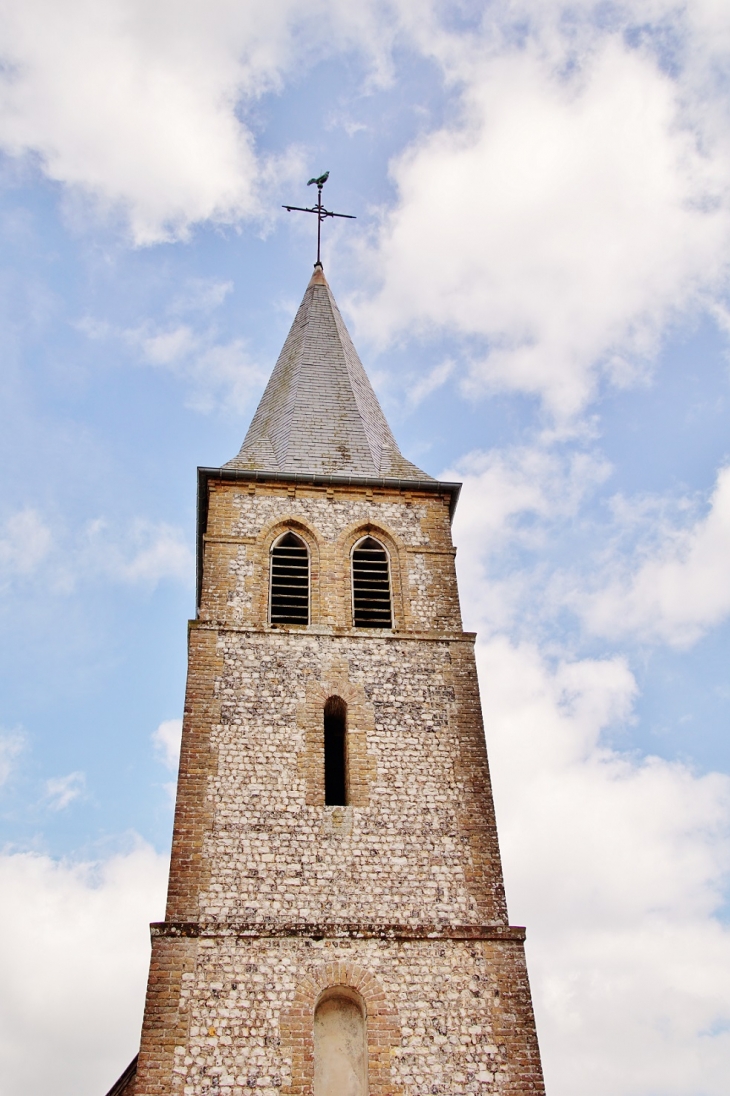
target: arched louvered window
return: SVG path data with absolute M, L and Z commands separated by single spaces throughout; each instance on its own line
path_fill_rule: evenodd
M 384 628 L 392 628 L 392 611 L 389 556 L 383 545 L 373 538 L 368 536 L 359 541 L 353 549 L 352 558 L 353 618 L 355 627 Z
M 325 805 L 348 805 L 347 782 L 346 730 L 347 704 L 339 696 L 332 696 L 327 701 L 324 708 L 324 757 Z
M 309 554 L 307 546 L 303 540 L 290 531 L 277 538 L 271 550 L 270 587 L 270 623 L 307 625 L 309 621 Z

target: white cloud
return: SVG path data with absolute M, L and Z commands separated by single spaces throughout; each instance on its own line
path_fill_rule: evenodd
M 145 326 L 124 333 L 125 339 L 140 352 L 143 359 L 150 364 L 167 369 L 188 383 L 189 391 L 186 404 L 196 410 L 206 413 L 223 406 L 232 411 L 242 412 L 249 408 L 252 394 L 262 387 L 267 377 L 267 371 L 251 360 L 242 339 L 233 340 L 228 343 L 217 343 L 214 331 L 196 332 L 185 323 L 167 327 Z
M 31 853 L 0 856 L 0 888 L 3 898 L 0 914 L 0 965 L 4 973 L 0 986 L 0 1084 L 4 1093 L 52 1092 L 65 1096 L 106 1092 L 138 1049 L 149 954 L 149 922 L 162 917 L 168 862 L 145 844 L 101 863 L 74 864 Z
M 274 0 L 264 5 L 209 0 L 205 5 L 133 0 L 27 0 L 22 4 L 1 0 L 3 70 L 0 79 L 0 145 L 13 155 L 36 154 L 45 173 L 52 179 L 93 198 L 101 208 L 126 214 L 136 244 L 184 237 L 193 223 L 208 220 L 226 223 L 264 214 L 272 190 L 301 166 L 296 151 L 272 158 L 259 155 L 245 115 L 263 93 L 281 88 L 286 74 L 336 50 L 354 48 L 369 54 L 376 70 L 382 67 L 380 40 L 391 36 L 387 14 L 376 4 L 353 5 L 335 0 L 317 0 L 304 6 L 294 0 Z
M 195 325 L 182 316 L 191 313 L 201 313 L 206 316 L 215 311 L 232 289 L 232 283 L 205 282 L 192 280 L 169 309 L 170 317 L 166 322 L 146 321 L 136 326 L 123 329 L 90 317 L 85 317 L 76 325 L 92 340 L 118 339 L 130 346 L 141 362 L 167 371 L 184 382 L 188 390 L 186 405 L 204 414 L 221 407 L 238 414 L 250 408 L 252 395 L 263 387 L 269 372 L 251 359 L 243 339 L 235 339 L 225 343 L 220 342 L 215 324 Z
M 9 584 L 11 580 L 20 576 L 30 576 L 51 551 L 53 538 L 50 529 L 36 510 L 29 506 L 10 516 L 6 521 L 0 539 L 0 589 Z
M 409 403 L 415 407 L 445 384 L 454 371 L 455 362 L 449 358 L 437 365 L 424 376 L 412 383 L 408 392 Z
M 629 718 L 637 685 L 622 658 L 565 662 L 551 669 L 533 645 L 516 646 L 499 636 L 479 649 L 480 677 L 512 922 L 528 925 L 528 957 L 549 1090 L 565 1096 L 615 1096 L 620 1093 L 724 1095 L 730 1063 L 730 993 L 725 973 L 730 959 L 730 930 L 717 919 L 730 866 L 730 778 L 721 774 L 695 775 L 686 765 L 620 753 L 600 737 L 605 727 Z
M 225 18 L 230 5 L 218 4 L 218 20 L 201 18 L 194 5 L 144 4 L 109 0 L 105 2 L 29 0 L 25 5 L 3 4 L 5 78 L 0 103 L 0 141 L 12 153 L 39 152 L 48 177 L 92 193 L 102 204 L 126 207 L 136 241 L 143 244 L 184 232 L 190 222 L 211 217 L 225 221 L 257 211 L 255 180 L 259 171 L 249 131 L 236 120 L 234 106 L 248 78 L 256 88 L 276 76 L 276 66 L 240 63 L 236 52 L 245 43 L 246 18 Z
M 64 776 L 51 778 L 46 781 L 45 798 L 49 809 L 53 811 L 63 811 L 72 803 L 84 794 L 86 782 L 85 773 L 76 771 Z
M 637 685 L 625 656 L 580 659 L 564 652 L 577 638 L 563 630 L 565 549 L 554 550 L 566 534 L 602 545 L 588 572 L 572 576 L 575 607 L 585 614 L 597 584 L 612 626 L 633 639 L 638 631 L 671 641 L 717 623 L 726 612 L 730 469 L 721 472 L 707 512 L 698 517 L 694 500 L 651 498 L 613 501 L 609 526 L 588 503 L 610 468 L 597 457 L 552 445 L 548 436 L 534 445 L 472 454 L 444 476 L 464 479 L 464 494 L 455 522 L 461 592 L 467 623 L 489 637 L 477 646 L 481 688 L 511 920 L 528 926 L 528 961 L 549 1090 L 568 1096 L 662 1093 L 667 1096 L 723 1096 L 730 1067 L 730 995 L 725 974 L 730 958 L 730 931 L 725 918 L 730 870 L 730 778 L 724 774 L 695 772 L 689 765 L 618 748 L 634 719 Z M 607 593 L 607 561 L 620 570 L 616 590 Z
M 164 522 L 151 522 L 143 517 L 135 517 L 123 527 L 97 516 L 74 534 L 63 528 L 52 529 L 36 511 L 28 509 L 13 516 L 5 525 L 4 536 L 0 541 L 0 566 L 4 563 L 4 581 L 0 581 L 0 591 L 21 575 L 59 593 L 70 593 L 81 582 L 101 578 L 128 585 L 155 586 L 166 580 L 189 582 L 193 573 L 193 555 L 179 528 Z
M 139 518 L 132 520 L 124 531 L 115 530 L 103 517 L 88 522 L 79 554 L 79 562 L 83 569 L 101 574 L 114 581 L 134 585 L 156 586 L 160 581 L 172 579 L 185 582 L 190 580 L 193 572 L 192 554 L 183 537 L 181 530 L 164 522 L 154 522 Z
M 235 284 L 229 280 L 224 282 L 213 278 L 190 278 L 182 291 L 173 302 L 172 311 L 183 313 L 193 312 L 208 314 L 220 307 L 233 290 Z
M 550 520 L 558 521 L 574 514 L 589 491 L 607 478 L 611 469 L 609 464 L 600 457 L 574 450 L 562 454 L 538 441 L 534 444 L 487 451 L 474 451 L 461 458 L 455 468 L 442 474 L 462 481 L 465 506 L 460 505 L 455 527 L 455 539 L 468 544 L 478 541 L 482 547 L 503 544 L 507 536 L 515 536 L 515 520 L 520 514 L 531 513 Z
M 565 598 L 581 615 L 589 629 L 597 634 L 613 638 L 633 636 L 646 641 L 665 642 L 679 648 L 691 645 L 709 629 L 730 617 L 730 466 L 719 471 L 707 513 L 688 527 L 663 524 L 653 532 L 649 546 L 628 561 L 619 557 L 603 574 L 600 588 L 574 590 Z
M 524 620 L 534 621 L 536 612 L 545 610 L 546 562 L 540 558 L 553 530 L 578 514 L 582 504 L 609 475 L 611 465 L 594 454 L 577 451 L 559 452 L 538 439 L 535 444 L 468 454 L 454 468 L 444 471 L 440 478 L 464 483 L 454 522 L 454 540 L 459 546 L 457 565 L 467 626 L 491 630 L 514 624 L 517 612 Z M 533 558 L 518 567 L 514 552 L 521 550 L 533 553 Z
M 25 509 L 6 521 L 4 538 L 0 538 L 0 568 L 4 568 L 4 580 L 0 581 L 0 590 L 7 589 L 13 580 L 21 576 L 51 589 L 56 593 L 70 593 L 80 582 L 99 577 L 123 584 L 153 587 L 166 580 L 191 581 L 194 566 L 192 554 L 179 527 L 138 517 L 121 526 L 102 517 L 88 521 L 83 529 L 73 533 L 59 525 L 53 527 L 35 510 Z
M 463 87 L 466 123 L 427 137 L 395 167 L 401 202 L 381 250 L 393 260 L 413 241 L 433 278 L 409 279 L 418 266 L 392 271 L 390 289 L 406 273 L 414 296 L 429 288 L 422 310 L 405 301 L 417 321 L 433 313 L 434 321 L 486 336 L 500 345 L 475 376 L 478 382 L 523 387 L 548 396 L 554 406 L 569 408 L 591 391 L 596 379 L 573 356 L 648 348 L 659 316 L 675 302 L 677 280 L 707 279 L 717 268 L 718 249 L 706 239 L 725 219 L 699 208 L 722 168 L 715 145 L 724 129 L 722 70 L 730 32 L 723 5 L 699 0 L 646 3 L 638 26 L 635 5 L 613 5 L 609 15 L 592 3 L 495 3 L 479 18 L 453 21 L 454 6 L 398 0 L 362 2 L 273 0 L 266 6 L 211 0 L 206 5 L 134 0 L 27 0 L 22 4 L 1 0 L 0 146 L 15 156 L 30 154 L 49 178 L 127 218 L 137 244 L 184 237 L 194 223 L 272 216 L 276 187 L 303 170 L 297 149 L 267 158 L 258 151 L 248 116 L 263 93 L 276 92 L 323 57 L 354 51 L 366 62 L 365 84 L 394 78 L 394 46 L 408 46 L 440 64 L 448 83 Z M 700 105 L 706 161 L 696 152 L 676 113 Z M 682 43 L 680 77 L 673 83 L 656 61 L 661 45 L 673 36 Z M 586 287 L 608 292 L 603 312 L 592 306 L 588 317 L 576 285 L 587 275 Z M 546 289 L 545 307 L 515 308 L 516 279 L 523 276 L 526 298 Z M 500 296 L 479 320 L 469 300 L 485 289 Z M 626 30 L 644 43 L 633 51 L 620 44 Z M 550 357 L 543 367 L 529 347 L 539 342 Z M 577 326 L 572 340 L 558 334 L 565 318 Z M 379 325 L 395 323 L 381 301 Z M 495 322 L 499 307 L 510 305 L 504 322 Z M 615 359 L 605 366 L 615 375 L 624 367 Z M 522 370 L 509 382 L 507 361 Z M 568 377 L 557 378 L 561 354 Z M 432 290 L 437 281 L 443 286 L 443 302 Z M 622 295 L 618 270 L 627 282 Z
M 538 27 L 522 48 L 488 36 L 451 46 L 443 66 L 462 84 L 460 120 L 419 138 L 391 164 L 398 201 L 384 216 L 374 251 L 361 257 L 364 268 L 382 272 L 382 286 L 354 309 L 360 326 L 383 341 L 401 334 L 451 332 L 464 336 L 471 367 L 468 389 L 520 391 L 540 397 L 559 418 L 576 414 L 594 397 L 603 378 L 622 385 L 644 376 L 666 325 L 682 311 L 699 307 L 726 287 L 730 216 L 726 180 L 730 166 L 727 126 L 716 125 L 705 95 L 691 85 L 692 73 L 671 77 L 649 50 L 629 48 L 619 35 L 600 30 L 594 21 L 588 41 L 571 42 L 568 32 Z M 541 17 L 540 5 L 509 12 L 525 11 L 526 27 Z
M 182 730 L 182 719 L 172 719 L 161 722 L 152 735 L 153 745 L 158 756 L 166 767 L 172 771 L 177 772 L 179 760 Z
M 490 631 L 499 629 L 555 631 L 556 615 L 566 608 L 577 615 L 589 634 L 617 641 L 661 643 L 684 649 L 730 617 L 730 467 L 721 468 L 709 500 L 700 508 L 697 498 L 653 495 L 605 498 L 605 507 L 590 506 L 596 491 L 610 475 L 611 466 L 596 453 L 551 445 L 549 436 L 530 445 L 469 454 L 441 477 L 464 482 L 453 535 L 459 546 L 458 567 L 468 625 Z
M 182 719 L 173 719 L 162 722 L 152 734 L 152 740 L 156 755 L 169 770 L 177 774 L 179 764 L 182 730 Z M 174 780 L 163 784 L 171 806 L 174 807 L 176 799 L 177 785 Z
M 159 331 L 140 330 L 128 333 L 129 340 L 139 345 L 146 360 L 152 364 L 168 366 L 176 362 L 182 357 L 186 356 L 197 347 L 197 339 L 191 328 L 187 325 L 181 324 L 171 329 Z
M 16 759 L 25 747 L 25 736 L 18 730 L 6 732 L 0 732 L 0 788 L 7 782 L 13 770 Z

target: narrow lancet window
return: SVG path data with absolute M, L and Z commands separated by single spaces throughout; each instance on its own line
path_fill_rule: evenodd
M 334 987 L 324 993 L 316 1008 L 314 1018 L 314 1096 L 368 1096 L 368 1074 L 366 1024 L 364 1013 L 359 1001 L 344 987 Z
M 324 708 L 324 757 L 325 805 L 348 805 L 347 788 L 346 724 L 347 718 L 347 704 L 339 697 L 335 696 L 328 699 Z
M 270 588 L 270 624 L 288 624 L 307 625 L 309 621 L 309 553 L 305 542 L 293 533 L 287 532 L 276 541 L 271 549 Z
M 355 545 L 352 555 L 353 609 L 354 627 L 385 628 L 392 628 L 392 614 L 389 561 L 388 555 L 383 545 L 371 537 L 366 537 Z

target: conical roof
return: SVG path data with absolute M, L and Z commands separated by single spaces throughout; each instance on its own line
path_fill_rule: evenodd
M 402 456 L 353 344 L 323 272 L 319 265 L 315 270 L 238 455 L 226 464 L 225 468 L 277 472 L 407 479 L 431 479 Z

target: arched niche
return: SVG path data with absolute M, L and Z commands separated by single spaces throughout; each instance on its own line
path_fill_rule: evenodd
M 368 1073 L 366 1020 L 364 1004 L 359 994 L 348 986 L 336 986 L 325 990 L 320 996 L 314 1012 L 314 1096 L 368 1096 Z

